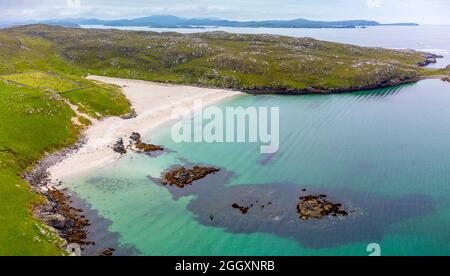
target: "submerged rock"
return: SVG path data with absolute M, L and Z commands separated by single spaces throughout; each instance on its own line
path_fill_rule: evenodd
M 210 174 L 214 174 L 220 170 L 216 168 L 210 167 L 206 167 L 194 166 L 191 170 L 184 167 L 178 167 L 171 170 L 165 173 L 160 183 L 164 185 L 176 186 L 180 188 L 184 188 L 185 186 L 190 185 L 195 181 L 204 178 Z
M 113 255 L 115 251 L 115 249 L 111 248 L 104 250 L 101 254 L 101 256 L 107 256 L 105 257 L 113 256 Z
M 231 206 L 234 207 L 232 208 L 239 209 L 242 214 L 247 214 L 250 209 L 250 206 L 240 206 L 239 204 L 235 203 Z
M 300 197 L 300 201 L 297 206 L 297 210 L 302 220 L 321 219 L 330 215 L 333 216 L 348 216 L 348 212 L 342 209 L 342 204 L 335 204 L 330 202 L 326 200 L 327 195 L 322 194 L 317 196 L 315 195 L 311 195 Z

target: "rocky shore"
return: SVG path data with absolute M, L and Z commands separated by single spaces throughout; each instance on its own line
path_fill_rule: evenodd
M 156 152 L 162 152 L 165 150 L 164 147 L 156 145 L 150 144 L 145 143 L 141 141 L 142 137 L 141 134 L 137 132 L 133 132 L 129 138 L 129 143 L 126 147 L 123 138 L 119 138 L 112 147 L 113 151 L 122 155 L 123 155 L 127 154 L 129 149 L 130 150 L 139 153 L 148 153 L 148 154 Z
M 387 80 L 382 82 L 378 84 L 362 86 L 357 86 L 345 88 L 334 88 L 314 87 L 310 87 L 302 89 L 295 89 L 283 87 L 257 87 L 249 89 L 245 89 L 239 90 L 245 93 L 252 95 L 312 95 L 325 94 L 323 95 L 332 94 L 339 94 L 371 90 L 387 88 L 396 86 L 400 85 L 414 83 L 423 80 L 428 79 L 428 77 L 416 77 L 412 78 L 409 78 L 393 80 Z
M 78 143 L 59 152 L 48 155 L 35 165 L 32 170 L 23 174 L 22 178 L 30 184 L 32 190 L 40 195 L 44 196 L 45 200 L 42 204 L 36 205 L 33 210 L 34 216 L 44 222 L 49 227 L 50 231 L 58 234 L 64 241 L 62 245 L 63 249 L 70 255 L 81 255 L 82 247 L 92 244 L 87 239 L 87 227 L 90 226 L 89 220 L 83 215 L 83 210 L 75 208 L 71 206 L 72 201 L 69 195 L 67 195 L 66 190 L 60 188 L 60 183 L 55 183 L 51 181 L 48 169 L 55 164 L 59 162 L 80 149 L 85 142 L 84 136 Z
M 444 58 L 444 56 L 430 53 L 424 53 L 423 56 L 426 59 L 423 61 L 416 64 L 420 67 L 425 67 L 431 64 L 435 64 L 437 63 L 437 59 Z

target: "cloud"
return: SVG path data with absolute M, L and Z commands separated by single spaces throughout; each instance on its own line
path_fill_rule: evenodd
M 306 18 L 310 19 L 325 20 L 360 19 L 376 20 L 384 22 L 414 22 L 434 24 L 450 24 L 450 20 L 446 14 L 448 2 L 444 0 L 319 0 L 312 1 L 308 0 L 249 0 L 245 1 L 236 0 L 129 0 L 125 3 L 121 0 L 0 0 L 0 18 L 10 20 L 21 20 L 58 18 L 71 17 L 92 17 L 108 19 L 115 18 L 131 18 L 159 14 L 169 14 L 187 17 L 212 17 L 245 20 Z M 79 1 L 80 5 L 75 4 Z

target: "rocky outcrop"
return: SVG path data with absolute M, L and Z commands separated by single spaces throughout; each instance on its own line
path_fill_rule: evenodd
M 134 132 L 133 132 L 130 137 L 129 137 L 131 141 L 136 142 L 141 141 L 141 139 L 142 137 L 140 133 Z
M 83 245 L 88 245 L 91 243 L 85 239 L 87 239 L 87 231 L 86 227 L 90 226 L 90 222 L 82 214 L 83 210 L 77 209 L 70 206 L 70 198 L 63 193 L 62 191 L 54 189 L 48 191 L 49 198 L 51 209 L 52 207 L 51 213 L 56 214 L 51 216 L 50 217 L 50 223 L 54 223 L 57 227 L 56 227 L 60 232 L 62 237 L 69 243 L 73 243 Z M 43 220 L 49 220 L 48 218 L 44 217 Z
M 297 210 L 301 219 L 303 220 L 320 219 L 330 216 L 348 216 L 348 212 L 344 210 L 342 204 L 336 204 L 332 203 L 326 199 L 327 195 L 322 194 L 320 195 L 311 195 L 300 197 L 300 201 L 297 206 Z
M 190 185 L 195 181 L 199 180 L 206 177 L 210 174 L 214 174 L 220 171 L 219 169 L 211 167 L 205 167 L 195 166 L 191 169 L 183 167 L 178 167 L 171 170 L 163 174 L 163 177 L 160 184 L 174 186 L 181 188 L 184 188 L 185 186 Z
M 127 149 L 139 153 L 146 153 L 161 152 L 165 149 L 161 146 L 150 144 L 145 143 L 141 141 L 142 137 L 141 134 L 137 133 L 138 132 L 133 132 L 129 138 L 130 139 L 128 147 L 127 145 L 126 147 L 123 138 L 119 138 L 116 143 L 112 146 L 112 149 L 116 152 L 122 155 L 127 154 Z
M 433 64 L 437 63 L 437 59 L 439 58 L 443 58 L 443 56 L 441 55 L 434 54 L 428 53 L 424 53 L 423 56 L 426 59 L 423 61 L 416 64 L 420 67 L 425 67 L 431 64 Z
M 161 146 L 150 144 L 149 144 L 142 142 L 141 138 L 142 138 L 141 134 L 137 133 L 138 132 L 133 132 L 131 136 L 129 137 L 132 142 L 133 144 L 134 142 L 134 148 L 135 148 L 137 152 L 144 153 L 149 153 L 153 152 L 164 151 L 164 148 Z
M 164 148 L 160 146 L 149 144 L 144 143 L 140 141 L 138 142 L 136 142 L 135 145 L 134 145 L 138 152 L 149 153 L 151 152 L 164 151 Z
M 115 144 L 113 146 L 113 150 L 118 153 L 122 155 L 126 154 L 127 152 L 127 150 L 125 148 L 124 142 L 122 138 L 119 138 Z
M 250 209 L 253 206 L 242 206 L 237 203 L 233 203 L 235 204 L 232 204 L 232 206 L 235 210 L 236 209 L 240 210 L 241 214 L 247 214 Z
M 135 109 L 132 109 L 129 113 L 124 115 L 120 117 L 121 119 L 128 120 L 136 118 L 138 115 Z

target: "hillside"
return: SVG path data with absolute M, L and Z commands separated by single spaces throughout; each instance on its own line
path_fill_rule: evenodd
M 92 30 L 72 28 L 52 27 L 44 25 L 35 25 L 10 29 L 3 32 L 50 43 L 58 54 L 69 64 L 81 72 L 102 75 L 158 81 L 237 89 L 255 92 L 287 92 L 291 93 L 340 92 L 359 90 L 388 86 L 415 81 L 426 75 L 440 73 L 422 68 L 418 65 L 428 59 L 424 53 L 408 50 L 389 50 L 378 48 L 367 48 L 315 40 L 310 38 L 295 38 L 271 35 L 244 35 L 219 32 L 185 35 L 174 33 L 132 32 L 113 30 Z
M 120 26 L 139 26 L 161 28 L 192 28 L 200 26 L 231 27 L 251 27 L 282 28 L 350 28 L 374 26 L 394 26 L 398 25 L 407 26 L 418 26 L 418 24 L 412 23 L 382 24 L 376 21 L 360 20 L 326 21 L 316 21 L 299 18 L 290 20 L 273 20 L 251 21 L 243 21 L 203 18 L 184 18 L 167 15 L 156 15 L 146 17 L 131 19 L 105 20 L 93 19 L 70 19 L 48 20 L 41 23 L 66 26 L 89 25 Z

